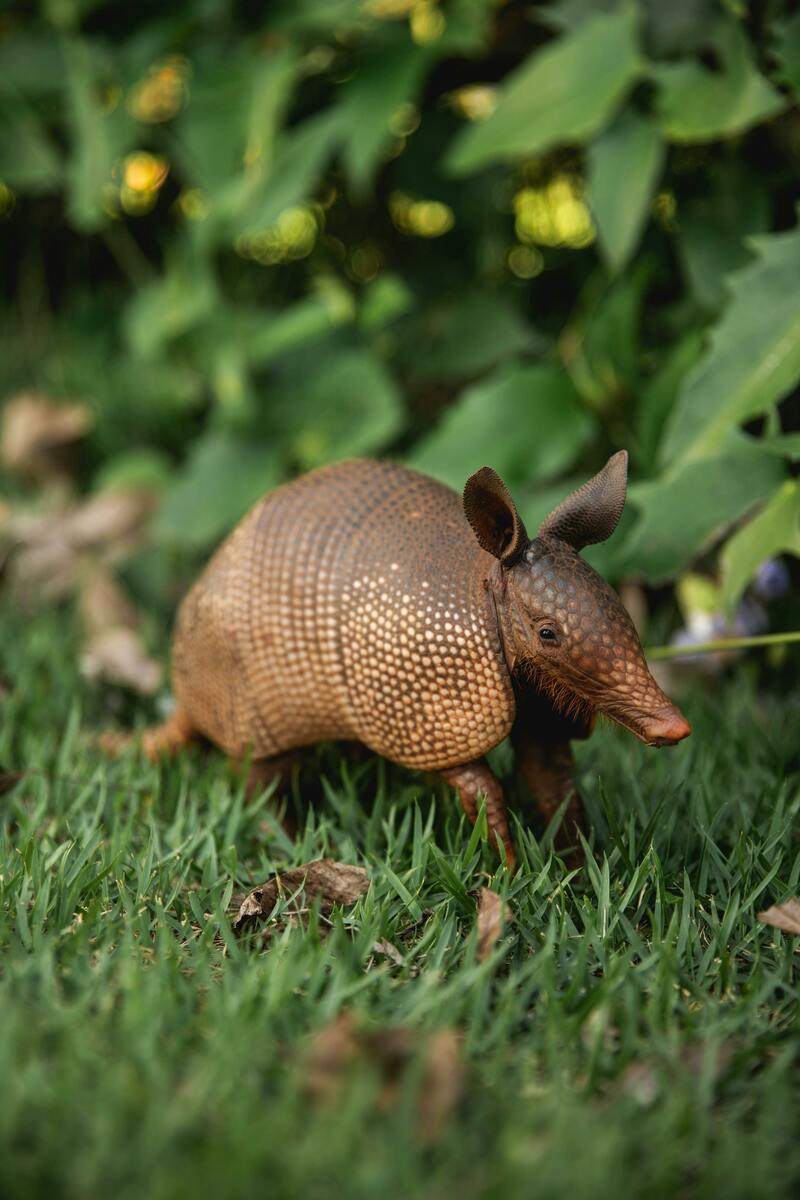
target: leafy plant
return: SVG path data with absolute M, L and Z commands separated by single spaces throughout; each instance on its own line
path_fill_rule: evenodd
M 115 463 L 159 461 L 160 509 L 153 528 L 157 543 L 204 554 L 261 492 L 296 471 L 352 454 L 393 454 L 460 487 L 468 471 L 488 461 L 509 475 L 530 517 L 619 445 L 632 452 L 631 513 L 606 553 L 604 568 L 659 583 L 673 579 L 704 555 L 732 603 L 768 554 L 797 552 L 796 509 L 788 500 L 800 372 L 800 238 L 793 209 L 799 197 L 798 21 L 788 2 L 761 8 L 696 0 L 665 6 L 645 0 L 569 0 L 533 6 L 476 0 L 304 0 L 232 9 L 221 0 L 171 5 L 169 13 L 69 2 L 11 12 L 0 29 L 0 224 L 6 245 L 0 377 L 3 395 L 31 386 L 94 408 L 84 483 L 115 477 Z

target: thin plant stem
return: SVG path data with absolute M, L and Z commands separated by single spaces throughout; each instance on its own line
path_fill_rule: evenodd
M 773 645 L 779 645 L 800 642 L 800 631 L 791 631 L 784 633 L 779 633 L 728 639 L 720 639 L 692 645 L 656 646 L 646 650 L 646 656 L 652 660 L 659 660 L 713 653 L 729 650 L 745 649 Z

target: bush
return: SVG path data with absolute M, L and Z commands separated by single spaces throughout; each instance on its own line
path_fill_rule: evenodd
M 278 0 L 266 5 L 205 0 L 160 7 L 54 0 L 35 11 L 13 6 L 0 27 L 0 207 L 7 246 L 0 365 L 3 393 L 31 385 L 92 406 L 95 422 L 84 463 L 87 488 L 142 474 L 164 489 L 153 533 L 159 545 L 204 552 L 260 493 L 293 472 L 349 455 L 391 454 L 457 485 L 485 461 L 507 475 L 529 523 L 621 444 L 631 449 L 634 483 L 622 533 L 598 554 L 606 571 L 668 581 L 727 537 L 720 561 L 725 601 L 730 608 L 765 557 L 799 548 L 800 493 L 787 465 L 800 454 L 789 397 L 800 376 L 800 234 L 793 209 L 800 166 L 800 21 L 791 4 L 578 0 L 538 6 L 477 0 Z

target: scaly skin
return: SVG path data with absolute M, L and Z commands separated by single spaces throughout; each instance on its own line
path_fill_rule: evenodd
M 569 737 L 586 736 L 594 709 L 601 706 L 647 741 L 662 743 L 682 738 L 689 728 L 651 678 L 629 618 L 610 587 L 577 555 L 581 545 L 611 533 L 624 503 L 625 459 L 618 454 L 601 473 L 556 509 L 535 539 L 529 539 L 502 481 L 486 467 L 469 480 L 463 499 L 430 478 L 389 462 L 351 461 L 318 470 L 278 489 L 256 505 L 221 546 L 180 606 L 173 646 L 173 684 L 178 706 L 168 722 L 144 735 L 145 752 L 173 752 L 199 733 L 239 760 L 251 754 L 257 773 L 278 756 L 322 740 L 356 741 L 406 767 L 439 772 L 456 790 L 471 822 L 485 797 L 490 834 L 504 845 L 508 865 L 516 863 L 500 785 L 482 758 L 513 730 L 520 766 L 548 818 L 571 789 Z M 583 821 L 577 796 L 568 810 L 568 841 Z M 551 625 L 556 644 L 540 635 L 543 623 Z

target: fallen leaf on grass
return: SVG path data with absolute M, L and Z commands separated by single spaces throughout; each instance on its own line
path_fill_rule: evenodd
M 791 934 L 800 935 L 800 900 L 793 897 L 781 904 L 758 913 L 758 919 L 763 923 Z
M 231 925 L 235 934 L 240 934 L 244 927 L 270 916 L 280 895 L 289 897 L 298 892 L 295 911 L 300 914 L 306 911 L 317 897 L 321 899 L 321 912 L 328 914 L 334 905 L 350 905 L 367 892 L 369 881 L 366 869 L 328 859 L 319 859 L 278 874 L 250 892 L 242 901 Z
M 80 670 L 87 679 L 104 681 L 126 687 L 144 695 L 152 695 L 159 689 L 162 677 L 161 664 L 146 653 L 138 634 L 133 629 L 117 627 L 98 634 L 85 645 L 80 661 Z
M 98 560 L 112 562 L 124 557 L 140 545 L 146 521 L 154 505 L 154 497 L 143 491 L 101 493 L 79 504 L 36 512 L 13 513 L 3 523 L 3 536 L 8 545 L 10 584 L 21 599 L 29 601 L 57 599 L 69 593 L 76 585 L 89 562 Z
M 464 1075 L 460 1037 L 455 1030 L 443 1029 L 426 1036 L 404 1027 L 391 1027 L 373 1030 L 359 1028 L 350 1013 L 343 1013 L 335 1018 L 314 1036 L 302 1061 L 304 1091 L 317 1104 L 336 1104 L 358 1070 L 370 1069 L 377 1074 L 380 1085 L 377 1097 L 377 1109 L 383 1113 L 394 1107 L 400 1098 L 403 1079 L 416 1057 L 421 1056 L 421 1073 L 416 1101 L 418 1113 L 417 1132 L 421 1142 L 432 1143 L 441 1137 L 463 1093 Z
M 431 1036 L 426 1047 L 418 1129 L 421 1140 L 430 1143 L 440 1139 L 464 1091 L 464 1070 L 460 1037 L 456 1031 L 451 1029 L 441 1029 Z
M 374 953 L 380 954 L 389 959 L 396 965 L 401 967 L 405 965 L 405 961 L 404 957 L 397 947 L 391 942 L 385 939 L 379 939 L 373 945 L 372 949 Z
M 162 671 L 160 664 L 147 654 L 138 632 L 140 621 L 138 612 L 108 567 L 96 562 L 84 579 L 81 589 L 79 607 L 87 639 L 81 656 L 80 669 L 87 678 L 121 685 L 144 695 L 152 695 L 161 685 Z
M 500 896 L 490 888 L 482 887 L 479 892 L 477 907 L 477 929 L 478 933 L 477 958 L 480 963 L 488 958 L 502 933 L 503 926 L 513 919 L 512 911 L 507 905 L 504 907 Z
M 104 563 L 97 563 L 88 573 L 81 588 L 79 600 L 79 611 L 87 635 L 94 635 L 114 628 L 123 627 L 138 630 L 140 623 L 140 616 L 135 606 L 109 568 Z
M 691 1041 L 681 1049 L 676 1060 L 672 1062 L 648 1058 L 630 1062 L 621 1075 L 614 1089 L 633 1099 L 643 1108 L 651 1107 L 659 1098 L 665 1089 L 670 1087 L 676 1070 L 684 1070 L 694 1077 L 708 1072 L 712 1081 L 720 1078 L 728 1069 L 737 1047 L 731 1038 L 710 1046 L 701 1041 Z
M 8 469 L 41 481 L 64 473 L 69 462 L 64 453 L 86 434 L 92 425 L 92 418 L 87 408 L 80 404 L 58 404 L 42 393 L 26 392 L 10 398 L 5 405 L 0 433 L 0 461 Z

